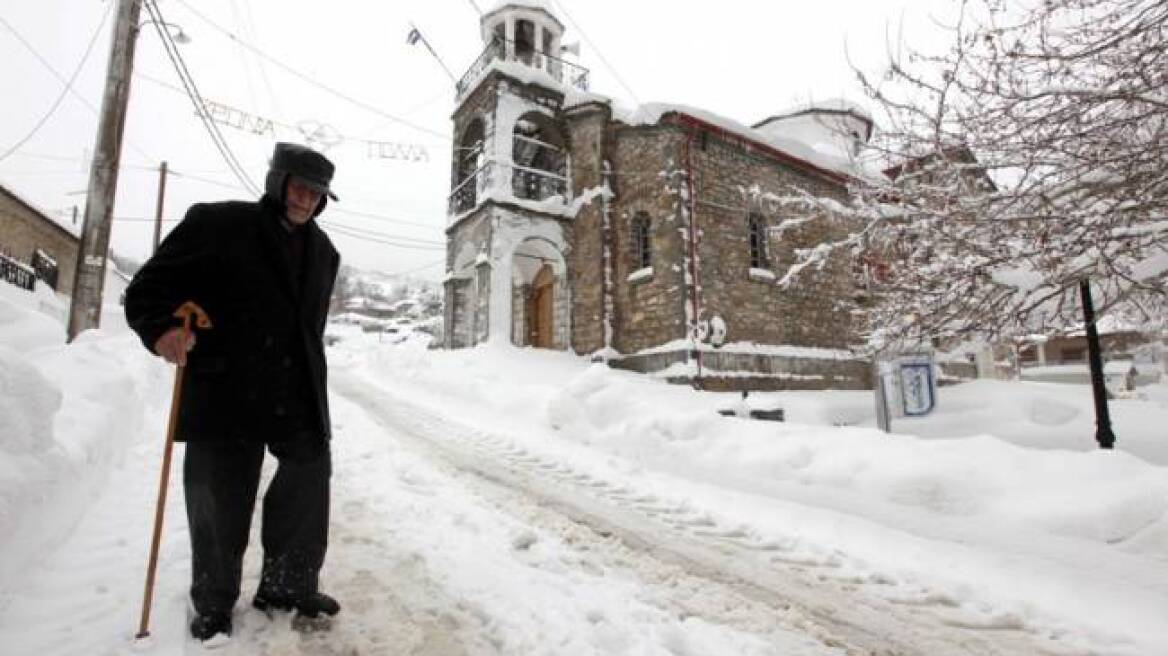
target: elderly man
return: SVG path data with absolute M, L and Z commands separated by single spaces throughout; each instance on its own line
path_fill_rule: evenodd
M 232 632 L 232 610 L 240 592 L 241 572 L 265 449 L 278 460 L 277 470 L 264 495 L 262 519 L 263 566 L 253 605 L 263 611 L 286 610 L 308 618 L 332 617 L 340 610 L 337 601 L 318 590 L 318 576 L 326 553 L 329 515 L 330 423 L 326 389 L 326 365 L 322 337 L 339 262 L 338 253 L 314 220 L 336 196 L 329 189 L 335 166 L 324 156 L 301 145 L 278 143 L 271 161 L 264 196 L 257 202 L 235 201 L 194 205 L 131 282 L 126 293 L 126 319 L 149 350 L 172 363 L 187 365 L 175 439 L 186 442 L 183 480 L 192 551 L 192 635 L 201 641 Z M 187 300 L 196 302 L 209 315 L 214 327 L 185 339 L 172 313 Z

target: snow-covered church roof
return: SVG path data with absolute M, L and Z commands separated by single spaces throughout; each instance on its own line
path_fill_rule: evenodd
M 758 127 L 773 121 L 802 114 L 817 112 L 845 114 L 850 114 L 866 122 L 870 125 L 874 125 L 874 119 L 866 108 L 854 102 L 844 98 L 832 98 L 820 101 L 811 101 L 791 106 L 757 123 L 753 127 Z
M 666 115 L 674 113 L 688 116 L 737 136 L 771 148 L 820 170 L 839 176 L 883 182 L 884 178 L 879 168 L 868 162 L 865 156 L 855 154 L 804 132 L 779 129 L 761 129 L 749 126 L 706 110 L 680 104 L 648 103 L 631 110 L 613 106 L 614 118 L 629 125 L 650 125 L 658 123 Z

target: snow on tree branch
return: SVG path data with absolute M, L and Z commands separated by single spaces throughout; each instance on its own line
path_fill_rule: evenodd
M 1038 331 L 1074 324 L 1078 310 L 1074 291 L 1082 278 L 1092 279 L 1099 314 L 1118 313 L 1147 326 L 1164 327 L 1168 313 L 1168 57 L 1168 3 L 1152 0 L 1067 0 L 1022 6 L 1000 0 L 966 0 L 947 51 L 939 55 L 914 52 L 891 64 L 883 80 L 860 79 L 870 96 L 885 109 L 887 124 L 874 145 L 888 162 L 888 185 L 856 184 L 854 216 L 862 225 L 863 242 L 850 241 L 862 262 L 881 265 L 868 318 L 873 335 L 946 336 L 977 332 L 996 335 Z M 840 250 L 840 242 L 807 249 L 783 279 L 790 284 L 803 269 Z

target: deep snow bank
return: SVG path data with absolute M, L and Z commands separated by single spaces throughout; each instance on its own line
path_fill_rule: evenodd
M 66 309 L 51 294 L 26 292 L 0 283 L 0 373 L 0 594 L 9 589 L 29 564 L 67 534 L 92 499 L 101 490 L 114 463 L 118 461 L 141 425 L 143 383 L 150 385 L 160 374 L 127 332 L 89 331 L 67 346 L 62 321 Z

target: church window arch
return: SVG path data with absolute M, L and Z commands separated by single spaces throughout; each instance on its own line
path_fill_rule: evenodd
M 527 112 L 516 121 L 512 137 L 513 193 L 518 198 L 540 201 L 558 195 L 566 200 L 568 196 L 567 174 L 568 168 L 568 156 L 565 138 L 562 131 L 551 118 L 540 112 Z
M 485 129 L 483 120 L 476 117 L 467 127 L 456 144 L 453 160 L 454 172 L 451 199 L 451 213 L 458 214 L 466 211 L 476 206 L 478 186 L 477 179 L 480 170 L 485 163 Z

